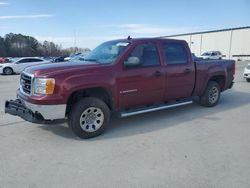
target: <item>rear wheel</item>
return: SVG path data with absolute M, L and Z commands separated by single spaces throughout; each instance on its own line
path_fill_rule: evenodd
M 9 67 L 7 67 L 3 69 L 3 73 L 6 75 L 12 75 L 13 73 L 13 69 Z
M 250 78 L 247 78 L 246 81 L 249 82 L 250 82 Z
M 213 107 L 213 106 L 217 105 L 218 102 L 220 98 L 220 91 L 221 91 L 220 87 L 218 83 L 213 81 L 210 81 L 208 84 L 206 89 L 202 96 L 200 96 L 200 104 L 203 106 L 209 107 Z
M 84 139 L 95 137 L 103 133 L 105 130 L 109 122 L 110 116 L 110 111 L 107 105 L 101 100 L 97 98 L 89 97 L 90 98 L 85 98 L 78 101 L 73 107 L 70 113 L 69 114 L 69 125 L 77 136 Z

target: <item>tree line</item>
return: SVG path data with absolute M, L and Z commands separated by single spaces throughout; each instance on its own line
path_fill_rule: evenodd
M 68 56 L 73 53 L 78 52 L 88 51 L 91 49 L 86 48 L 70 47 L 72 48 L 63 49 L 61 45 L 58 45 L 53 42 L 49 41 L 40 42 L 35 38 L 31 36 L 27 36 L 20 34 L 8 33 L 10 34 L 7 34 L 3 37 L 0 36 L 0 57 L 33 57 L 37 56 L 42 57 L 49 57 Z

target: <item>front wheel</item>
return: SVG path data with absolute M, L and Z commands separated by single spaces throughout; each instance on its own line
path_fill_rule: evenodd
M 105 130 L 109 122 L 110 116 L 110 111 L 106 103 L 105 103 L 101 100 L 97 98 L 89 97 L 90 98 L 85 98 L 80 100 L 76 102 L 71 111 L 69 114 L 69 125 L 77 136 L 84 139 L 95 137 L 103 133 Z
M 8 67 L 7 67 L 3 69 L 3 73 L 6 75 L 12 75 L 13 73 L 13 72 L 12 68 Z
M 206 89 L 202 96 L 200 96 L 200 104 L 203 106 L 209 107 L 213 107 L 213 106 L 217 105 L 218 102 L 220 98 L 220 93 L 221 89 L 218 83 L 213 81 L 210 81 L 208 84 Z

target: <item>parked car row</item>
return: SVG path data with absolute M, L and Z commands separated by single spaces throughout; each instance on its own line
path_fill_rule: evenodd
M 48 57 L 44 58 L 40 57 L 32 57 L 14 58 L 0 58 L 0 74 L 10 75 L 13 74 L 18 74 L 20 73 L 27 67 L 40 64 L 50 63 L 65 62 L 63 61 L 71 62 L 82 61 L 84 60 L 84 56 L 88 53 L 79 53 L 72 55 L 68 60 L 66 59 L 65 61 L 65 56 L 55 57 Z
M 90 52 L 79 52 L 81 53 L 76 53 L 69 56 L 70 57 L 66 57 L 65 56 L 64 61 L 70 61 L 75 60 L 81 58 L 82 58 L 88 54 Z
M 28 57 L 23 57 L 25 58 L 20 58 L 15 61 L 7 63 L 1 64 L 0 67 L 0 74 L 10 75 L 14 73 L 21 73 L 25 68 L 29 66 L 41 64 L 46 63 L 52 63 L 49 61 L 45 60 L 41 58 L 37 58 L 33 57 L 32 58 Z

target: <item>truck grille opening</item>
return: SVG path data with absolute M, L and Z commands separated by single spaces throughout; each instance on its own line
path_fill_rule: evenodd
M 31 82 L 32 80 L 31 76 L 29 76 L 24 73 L 21 74 L 20 84 L 21 90 L 25 93 L 30 95 L 31 93 Z

